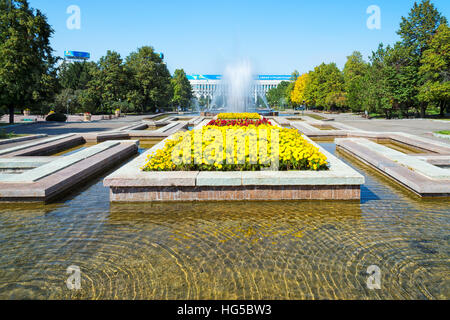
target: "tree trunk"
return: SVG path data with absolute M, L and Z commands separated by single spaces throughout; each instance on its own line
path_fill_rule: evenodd
M 420 116 L 421 118 L 425 118 L 426 106 L 422 105 L 420 107 Z
M 446 103 L 445 101 L 441 101 L 440 104 L 440 116 L 442 119 L 445 115 L 445 111 Z
M 14 106 L 9 106 L 9 122 L 10 124 L 14 124 Z

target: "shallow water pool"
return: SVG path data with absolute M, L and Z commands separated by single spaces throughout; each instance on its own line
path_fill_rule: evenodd
M 450 241 L 450 199 L 423 200 L 365 166 L 338 153 L 339 157 L 366 176 L 361 202 L 326 201 L 148 204 L 110 204 L 108 189 L 102 186 L 102 176 L 57 203 L 46 205 L 27 204 L 17 205 L 0 205 L 0 299 L 299 299 L 449 299 Z M 67 268 L 73 265 L 80 266 L 82 290 L 72 292 L 66 288 Z M 367 267 L 377 265 L 381 271 L 381 290 L 370 290 L 367 286 Z M 330 152 L 336 153 L 334 143 L 321 143 Z

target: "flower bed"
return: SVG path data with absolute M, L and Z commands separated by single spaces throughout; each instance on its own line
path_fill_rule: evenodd
M 167 141 L 165 147 L 148 156 L 147 162 L 141 170 L 147 171 L 255 171 L 269 168 L 282 171 L 299 170 L 311 170 L 315 171 L 328 170 L 327 158 L 313 145 L 308 142 L 297 130 L 280 128 L 269 124 L 251 125 L 245 126 L 218 126 L 212 125 L 188 132 L 181 132 L 174 135 L 172 139 Z
M 222 113 L 217 116 L 217 119 L 221 120 L 240 119 L 250 119 L 257 120 L 261 119 L 261 116 L 257 113 Z
M 226 120 L 225 119 L 221 120 L 213 120 L 207 124 L 210 126 L 227 127 L 230 126 L 247 127 L 251 125 L 257 126 L 257 127 L 261 125 L 272 125 L 272 124 L 268 119 L 264 118 L 263 119 L 255 120 L 248 119 Z

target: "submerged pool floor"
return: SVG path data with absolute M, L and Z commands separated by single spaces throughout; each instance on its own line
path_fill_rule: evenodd
M 315 201 L 279 202 L 133 204 L 110 204 L 108 189 L 102 186 L 102 176 L 57 203 L 46 205 L 27 204 L 17 205 L 2 205 L 0 211 L 0 299 L 298 299 L 449 299 L 450 245 L 450 199 L 423 200 L 365 166 L 338 153 L 339 157 L 366 176 L 361 202 Z M 67 268 L 73 265 L 80 266 L 82 290 L 70 292 L 65 285 Z M 377 265 L 381 271 L 381 290 L 368 290 L 367 285 L 367 267 Z M 335 153 L 334 143 L 324 143 L 326 149 Z

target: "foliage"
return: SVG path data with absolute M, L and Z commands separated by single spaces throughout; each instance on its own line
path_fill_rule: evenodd
M 387 86 L 387 80 L 385 76 L 385 63 L 386 49 L 383 44 L 380 44 L 377 51 L 373 52 L 370 58 L 370 64 L 369 69 L 365 78 L 366 85 L 365 102 L 366 109 L 370 112 L 377 112 L 385 114 L 389 118 L 392 107 L 390 103 L 388 87 Z
M 101 109 L 98 107 L 102 104 L 101 101 L 101 96 L 99 92 L 92 87 L 89 88 L 85 90 L 81 90 L 77 96 L 78 101 L 80 109 L 79 108 L 78 112 L 88 112 L 92 114 L 95 114 L 101 112 Z M 111 108 L 114 108 L 114 105 L 111 105 Z
M 415 2 L 407 18 L 403 17 L 400 26 L 400 30 L 397 32 L 402 39 L 402 43 L 407 47 L 411 48 L 416 55 L 420 56 L 422 52 L 428 48 L 428 44 L 430 40 L 434 35 L 441 24 L 446 24 L 447 20 L 435 7 L 429 0 L 424 0 L 420 3 Z
M 0 129 L 0 139 L 10 139 L 15 137 L 15 134 L 12 132 L 6 132 L 5 129 Z
M 295 81 L 295 84 L 293 89 L 291 92 L 291 102 L 295 105 L 301 105 L 309 103 L 306 99 L 305 92 L 310 78 L 308 73 L 305 73 Z
M 50 40 L 53 30 L 47 21 L 46 16 L 39 11 L 30 7 L 27 0 L 13 0 L 9 1 L 1 0 L 0 5 L 0 104 L 8 107 L 10 115 L 10 122 L 14 122 L 14 109 L 26 105 L 32 107 L 38 107 L 44 100 L 49 100 L 55 92 L 55 83 L 56 70 L 54 66 L 56 61 L 52 54 L 52 49 L 50 45 Z
M 155 53 L 151 47 L 144 47 L 135 52 L 131 53 L 125 62 L 118 53 L 113 51 L 107 51 L 106 55 L 100 58 L 98 62 L 85 62 L 63 63 L 59 75 L 59 80 L 63 89 L 56 97 L 54 103 L 56 110 L 66 110 L 69 98 L 69 112 L 88 112 L 92 114 L 104 113 L 109 114 L 119 109 L 124 113 L 154 111 L 158 109 L 168 108 L 170 103 L 174 100 L 171 78 L 166 66 L 159 55 Z M 187 78 L 185 77 L 178 97 L 184 101 L 189 94 L 186 85 Z
M 164 110 L 168 109 L 173 96 L 173 90 L 171 80 L 171 76 L 165 64 L 159 54 L 155 53 L 153 47 L 141 47 L 137 52 L 131 53 L 126 60 L 126 69 L 130 76 L 127 81 L 130 83 L 131 94 L 128 95 L 128 101 L 137 107 L 137 111 L 145 112 L 149 111 Z
M 184 107 L 185 108 L 189 107 L 191 100 L 193 97 L 192 87 L 183 69 L 179 69 L 175 70 L 174 75 L 171 81 L 173 89 L 173 94 L 172 103 L 176 106 Z
M 403 18 L 398 33 L 403 40 L 391 46 L 379 45 L 378 49 L 372 53 L 369 64 L 365 62 L 361 54 L 357 51 L 348 57 L 342 73 L 334 63 L 320 65 L 298 80 L 289 87 L 291 104 L 295 105 L 306 101 L 307 105 L 328 109 L 338 108 L 343 109 L 349 108 L 356 113 L 366 110 L 372 113 L 383 114 L 389 119 L 396 114 L 403 116 L 407 115 L 410 109 L 418 110 L 423 118 L 428 106 L 439 106 L 442 116 L 448 107 L 449 83 L 449 44 L 447 20 L 435 7 L 429 0 L 423 0 L 419 3 L 415 3 L 408 16 Z M 269 93 L 273 96 L 276 91 Z
M 300 73 L 296 70 L 291 74 L 291 78 L 290 81 L 293 82 L 298 81 L 296 80 L 300 77 Z
M 95 90 L 101 99 L 101 111 L 105 113 L 111 113 L 115 109 L 113 104 L 126 99 L 127 87 L 129 78 L 125 69 L 122 58 L 117 52 L 111 51 L 107 51 L 106 56 L 100 58 L 97 68 L 92 71 L 93 76 L 91 81 L 89 82 L 88 86 L 92 94 Z
M 355 50 L 351 55 L 347 57 L 347 61 L 344 68 L 343 73 L 345 85 L 345 90 L 347 93 L 347 104 L 350 109 L 354 112 L 358 112 L 363 111 L 364 105 L 364 97 L 366 86 L 365 78 L 367 74 L 369 66 L 364 60 L 361 53 Z
M 123 101 L 119 102 L 114 102 L 112 105 L 113 110 L 117 111 L 118 110 L 123 113 L 131 113 L 135 112 L 135 106 L 129 102 L 127 101 Z
M 60 93 L 56 95 L 54 103 L 54 108 L 52 109 L 56 112 L 61 113 L 66 113 L 68 109 L 70 111 L 68 112 L 76 113 L 81 112 L 80 109 L 79 97 L 80 91 L 78 90 L 76 91 L 72 89 L 63 89 Z
M 291 83 L 286 81 L 283 81 L 275 88 L 270 89 L 267 93 L 266 96 L 270 107 L 277 107 L 281 106 L 286 105 L 289 103 L 290 99 L 291 87 Z
M 324 108 L 329 110 L 337 107 L 341 107 L 345 105 L 344 78 L 342 73 L 334 63 L 327 64 L 323 63 L 314 69 L 309 76 L 309 81 L 304 94 L 305 100 L 309 102 L 309 104 L 320 108 Z
M 199 98 L 199 102 L 198 100 L 200 106 L 206 106 L 210 105 L 212 100 L 209 96 L 206 97 L 203 95 Z M 219 104 L 222 102 L 218 101 Z
M 423 54 L 428 48 L 431 40 L 436 33 L 440 25 L 447 23 L 447 19 L 441 14 L 429 0 L 422 0 L 422 3 L 414 3 L 413 7 L 410 12 L 407 18 L 403 17 L 398 33 L 402 39 L 402 45 L 410 50 L 410 53 L 415 60 L 415 72 L 419 71 Z M 425 116 L 426 111 L 428 104 L 422 99 L 418 95 L 418 90 L 416 90 L 415 97 L 411 98 L 421 103 L 414 103 L 414 107 L 420 110 L 421 117 Z M 414 86 L 418 87 L 426 82 L 426 79 L 418 78 Z M 430 88 L 430 83 L 424 85 Z
M 442 24 L 429 44 L 429 48 L 423 52 L 419 73 L 424 81 L 423 85 L 420 87 L 418 96 L 419 100 L 428 103 L 437 103 L 440 107 L 440 114 L 443 115 L 446 108 L 448 108 L 450 100 L 450 29 L 446 24 Z
M 62 87 L 66 89 L 79 90 L 83 90 L 87 89 L 89 82 L 92 80 L 94 72 L 99 68 L 95 62 L 80 62 L 76 61 L 70 63 L 64 62 L 60 67 L 59 75 L 59 80 Z
M 398 43 L 392 48 L 388 47 L 386 58 L 386 67 L 385 72 L 387 88 L 391 105 L 393 110 L 396 110 L 403 114 L 408 111 L 408 107 L 416 105 L 416 100 L 418 80 L 418 69 L 415 57 L 412 53 L 410 48 L 404 46 L 400 43 Z
M 3 115 L 7 113 L 7 110 L 5 106 L 1 106 L 0 104 L 0 119 L 1 119 Z

